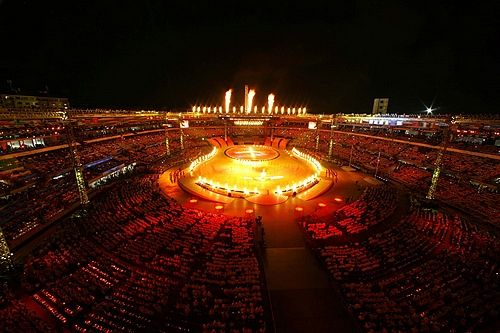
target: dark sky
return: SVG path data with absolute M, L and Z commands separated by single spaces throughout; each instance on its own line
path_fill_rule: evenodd
M 408 113 L 421 111 L 433 101 L 442 113 L 498 113 L 500 102 L 500 55 L 498 49 L 500 33 L 498 15 L 500 11 L 499 1 L 469 1 L 466 7 L 459 7 L 456 1 L 385 1 L 330 1 L 320 5 L 308 1 L 265 4 L 250 1 L 212 2 L 178 1 L 152 0 L 48 1 L 34 0 L 0 0 L 1 49 L 0 54 L 0 89 L 9 90 L 8 80 L 23 93 L 35 93 L 48 87 L 50 95 L 70 97 L 71 105 L 89 107 L 187 107 L 195 103 L 221 104 L 225 90 L 232 86 L 240 96 L 245 82 L 257 89 L 256 102 L 262 105 L 270 91 L 275 92 L 277 103 L 306 105 L 315 112 L 370 112 L 374 97 L 390 97 L 389 109 L 393 112 Z

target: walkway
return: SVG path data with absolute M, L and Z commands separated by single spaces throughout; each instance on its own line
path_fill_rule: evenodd
M 267 286 L 269 290 L 276 331 L 281 332 L 355 332 L 357 329 L 352 318 L 345 308 L 340 297 L 331 286 L 326 273 L 309 249 L 305 247 L 303 236 L 295 221 L 298 216 L 294 208 L 298 206 L 304 207 L 304 214 L 308 214 L 317 209 L 317 203 L 321 201 L 331 206 L 341 205 L 333 200 L 336 196 L 345 197 L 355 196 L 354 179 L 361 180 L 361 174 L 339 171 L 339 183 L 319 199 L 308 201 L 303 201 L 298 198 L 291 198 L 284 205 L 256 208 L 256 213 L 262 216 L 265 232 L 266 249 L 264 259 L 264 264 Z
M 305 246 L 301 232 L 297 226 L 294 214 L 284 207 L 273 211 L 264 207 L 258 211 L 263 217 L 267 247 L 265 252 L 264 261 L 265 273 L 277 332 L 353 332 L 355 328 L 339 297 L 330 286 L 327 276 L 314 256 Z M 300 199 L 291 199 L 296 202 Z

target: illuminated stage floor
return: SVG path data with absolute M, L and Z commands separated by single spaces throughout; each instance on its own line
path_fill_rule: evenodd
M 181 179 L 179 184 L 185 191 L 209 200 L 221 202 L 229 202 L 232 197 L 244 197 L 249 201 L 261 204 L 277 204 L 283 202 L 296 191 L 296 194 L 309 192 L 316 186 L 317 180 L 309 182 L 307 186 L 300 187 L 309 179 L 313 179 L 320 171 L 310 162 L 286 150 L 280 150 L 266 146 L 240 145 L 217 150 L 214 156 L 198 165 L 192 172 Z M 320 187 L 329 187 L 323 181 Z M 291 188 L 295 189 L 284 193 L 280 192 Z

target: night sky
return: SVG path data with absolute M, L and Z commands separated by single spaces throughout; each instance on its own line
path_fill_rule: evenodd
M 389 112 L 412 113 L 422 111 L 433 102 L 440 113 L 498 113 L 500 102 L 499 1 L 469 1 L 466 7 L 458 7 L 459 1 L 330 1 L 320 6 L 307 0 L 299 3 L 264 4 L 250 1 L 213 2 L 146 0 L 57 1 L 25 0 L 0 0 L 0 30 L 2 35 L 0 58 L 0 90 L 9 93 L 11 80 L 14 89 L 19 88 L 21 94 L 38 93 L 48 87 L 49 95 L 69 97 L 72 106 L 126 108 L 183 108 L 197 103 L 222 104 L 224 92 L 229 88 L 237 89 L 235 98 L 241 98 L 245 82 L 256 89 L 256 103 L 262 106 L 269 92 L 275 92 L 277 104 L 306 105 L 315 113 L 370 112 L 374 97 L 390 97 Z

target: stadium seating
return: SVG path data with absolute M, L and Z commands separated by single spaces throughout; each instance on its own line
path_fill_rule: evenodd
M 23 283 L 25 290 L 31 295 L 29 299 L 36 302 L 61 323 L 78 331 L 132 331 L 145 330 L 159 323 L 154 319 L 161 314 L 173 317 L 175 325 L 189 329 L 248 329 L 254 331 L 265 331 L 262 277 L 254 250 L 253 235 L 253 221 L 183 209 L 173 200 L 162 196 L 154 190 L 155 174 L 133 179 L 111 191 L 99 201 L 85 218 L 62 224 L 57 233 L 33 252 L 26 262 Z

